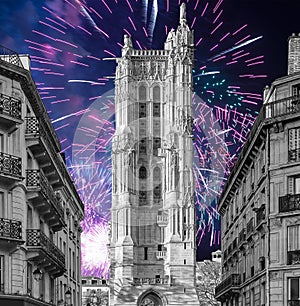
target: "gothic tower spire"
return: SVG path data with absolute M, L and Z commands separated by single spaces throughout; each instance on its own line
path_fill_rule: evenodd
M 111 292 L 110 305 L 128 305 L 132 306 L 155 305 L 199 305 L 195 287 L 196 246 L 195 241 L 195 215 L 194 200 L 192 124 L 193 124 L 192 101 L 193 84 L 192 79 L 193 57 L 193 33 L 187 25 L 185 3 L 180 6 L 180 23 L 176 31 L 172 30 L 168 35 L 164 50 L 135 50 L 129 37 L 125 35 L 121 58 L 117 60 L 115 88 L 116 131 L 113 138 L 112 173 L 112 227 L 110 245 L 111 271 Z

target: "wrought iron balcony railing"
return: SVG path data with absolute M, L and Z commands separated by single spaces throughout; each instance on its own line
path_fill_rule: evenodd
M 26 241 L 27 246 L 40 248 L 42 249 L 63 267 L 65 264 L 65 256 L 62 251 L 60 251 L 56 245 L 39 229 L 28 229 L 27 232 L 27 243 Z
M 238 274 L 232 274 L 228 277 L 217 286 L 216 286 L 215 290 L 215 294 L 217 297 L 221 295 L 224 292 L 230 289 L 231 289 L 235 288 L 239 286 L 241 282 L 240 279 L 240 275 Z
M 16 178 L 20 178 L 22 174 L 22 161 L 20 157 L 18 157 L 4 153 L 0 152 L 0 174 L 11 176 Z
M 288 212 L 298 210 L 300 210 L 300 194 L 295 194 L 293 195 L 289 194 L 282 197 L 279 197 L 279 212 Z
M 300 108 L 300 96 L 292 96 L 290 97 L 284 98 L 264 105 L 265 111 L 265 117 L 268 118 L 273 118 L 279 116 L 281 116 L 298 112 Z
M 293 251 L 288 251 L 287 254 L 287 264 L 289 265 L 300 264 L 300 250 L 295 250 Z
M 14 51 L 10 49 L 3 46 L 0 46 L 0 60 L 2 60 L 18 66 L 22 68 L 24 68 L 20 58 L 18 54 Z
M 10 239 L 18 239 L 18 240 L 22 239 L 22 225 L 20 221 L 13 220 L 2 218 L 0 218 L 0 240 L 1 238 Z
M 50 202 L 52 206 L 63 220 L 64 214 L 63 209 L 60 204 L 56 197 L 53 189 L 49 184 L 44 174 L 39 170 L 27 170 L 26 173 L 26 183 L 27 187 L 35 189 L 39 189 L 44 199 Z
M 14 119 L 21 120 L 22 120 L 21 109 L 21 102 L 20 100 L 4 94 L 2 93 L 0 93 L 0 115 L 4 115 Z
M 296 148 L 298 149 L 289 150 L 288 153 L 288 161 L 291 162 L 300 161 L 300 148 Z
M 133 279 L 134 285 L 168 285 L 169 283 L 169 279 L 167 278 L 135 278 Z

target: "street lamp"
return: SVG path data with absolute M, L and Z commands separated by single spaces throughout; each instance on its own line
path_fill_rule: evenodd
M 42 279 L 43 275 L 39 268 L 38 268 L 33 272 L 33 276 L 36 281 L 40 281 Z

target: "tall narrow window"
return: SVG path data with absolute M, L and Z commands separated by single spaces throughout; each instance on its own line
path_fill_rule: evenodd
M 74 250 L 72 253 L 72 265 L 73 267 L 72 276 L 75 280 L 76 269 L 75 254 Z
M 140 205 L 146 205 L 147 203 L 147 196 L 146 185 L 147 171 L 145 167 L 143 166 L 141 166 L 139 170 L 139 201 Z
M 158 153 L 158 149 L 161 148 L 161 139 L 158 137 L 154 137 L 153 140 L 153 155 L 157 155 Z
M 1 192 L 0 190 L 0 217 L 4 217 L 6 216 L 5 211 L 6 213 L 5 204 L 4 192 Z
M 300 194 L 300 177 L 296 177 L 292 176 L 294 177 L 288 177 L 288 194 Z
M 145 167 L 143 166 L 141 166 L 139 170 L 139 178 L 142 179 L 146 179 L 147 177 L 147 171 Z
M 298 85 L 293 85 L 292 88 L 292 95 L 295 96 L 300 96 L 300 84 L 296 84 Z
M 261 286 L 261 305 L 265 305 L 266 303 L 266 291 L 265 293 L 266 288 L 265 283 L 262 283 Z
M 288 226 L 288 264 L 297 264 L 298 262 L 298 253 L 300 250 L 300 225 L 295 225 L 291 226 Z
M 27 293 L 30 294 L 32 293 L 32 265 L 29 263 L 27 263 Z
M 142 101 L 146 100 L 146 87 L 143 85 L 139 87 L 139 100 Z
M 71 248 L 69 248 L 69 277 L 73 276 L 72 275 L 71 271 L 72 272 L 71 268 L 72 270 L 72 261 L 71 252 Z
M 162 186 L 161 177 L 161 171 L 159 167 L 155 167 L 153 171 L 153 201 L 154 203 L 158 203 L 161 201 L 162 193 L 162 189 L 161 191 Z
M 50 301 L 51 299 L 54 303 L 55 295 L 55 287 L 54 280 L 51 276 L 50 278 Z
M 128 236 L 129 232 L 129 224 L 128 226 L 129 219 L 128 215 L 128 211 L 127 208 L 125 213 L 126 215 L 126 234 L 125 232 L 126 236 Z
M 153 89 L 153 100 L 156 101 L 160 101 L 160 88 L 159 86 L 155 86 Z
M 146 115 L 146 103 L 139 103 L 139 118 L 143 118 L 146 117 L 147 113 Z
M 144 260 L 148 260 L 148 247 L 144 247 Z
M 300 158 L 300 129 L 299 127 L 297 128 L 289 129 L 289 133 L 288 138 L 289 138 L 288 147 L 288 160 L 291 161 L 298 161 Z
M 296 306 L 299 301 L 300 297 L 299 282 L 299 278 L 289 278 L 288 281 L 289 290 L 288 295 L 288 305 L 294 305 L 294 301 Z
M 0 152 L 4 152 L 5 151 L 4 148 L 4 135 L 2 134 L 0 134 Z
M 160 103 L 153 103 L 153 117 L 160 117 Z
M 44 232 L 44 224 L 43 220 L 40 219 L 40 230 L 43 234 Z
M 146 154 L 147 152 L 146 141 L 145 139 L 141 139 L 141 141 L 139 143 L 139 153 L 142 154 Z
M 4 290 L 4 255 L 0 255 L 0 292 L 2 292 L 3 294 Z

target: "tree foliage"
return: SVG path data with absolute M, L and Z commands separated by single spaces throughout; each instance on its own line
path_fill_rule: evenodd
M 216 286 L 220 283 L 221 277 L 221 265 L 219 262 L 209 261 L 198 262 L 196 285 L 198 297 L 200 302 L 200 306 L 218 306 L 221 304 L 214 298 L 215 290 Z

